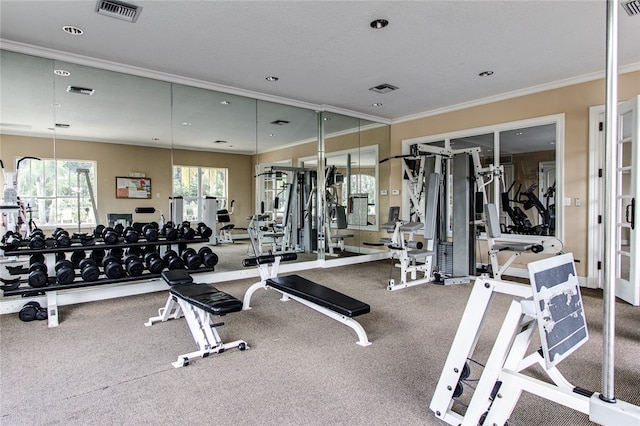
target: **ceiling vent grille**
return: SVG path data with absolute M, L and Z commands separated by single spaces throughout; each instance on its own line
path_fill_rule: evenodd
M 398 89 L 399 88 L 390 84 L 385 83 L 373 87 L 368 89 L 377 93 L 384 94 Z
M 59 123 L 55 123 L 55 127 L 57 128 L 61 128 L 65 129 L 70 128 L 70 125 L 68 124 Z
M 68 86 L 66 91 L 70 93 L 86 95 L 90 96 L 94 94 L 95 93 L 95 89 L 86 88 L 75 86 Z
M 276 121 L 272 121 L 271 124 L 276 125 L 284 125 L 289 124 L 289 121 L 283 120 L 274 120 Z
M 96 12 L 103 15 L 130 22 L 136 22 L 142 8 L 138 6 L 114 0 L 98 0 L 96 7 Z
M 629 16 L 632 16 L 640 14 L 640 0 L 631 0 L 629 1 L 625 1 L 621 2 L 621 4 L 624 9 Z

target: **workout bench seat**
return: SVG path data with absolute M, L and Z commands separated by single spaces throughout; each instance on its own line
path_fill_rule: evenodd
M 244 295 L 244 310 L 251 309 L 250 302 L 252 294 L 260 288 L 271 288 L 283 294 L 282 301 L 293 299 L 353 329 L 356 333 L 359 339 L 356 343 L 361 346 L 367 346 L 371 344 L 363 327 L 353 318 L 370 312 L 369 305 L 330 288 L 296 275 L 287 275 L 289 276 L 273 277 L 267 278 L 251 286 Z
M 162 277 L 170 286 L 169 297 L 164 307 L 158 310 L 158 316 L 149 318 L 144 326 L 150 326 L 157 322 L 163 322 L 174 319 L 178 319 L 184 316 L 198 348 L 197 351 L 181 355 L 172 365 L 177 368 L 188 365 L 193 358 L 204 358 L 213 353 L 221 353 L 228 349 L 236 347 L 243 351 L 248 347 L 245 341 L 239 340 L 229 343 L 223 343 L 216 328 L 224 323 L 211 324 L 210 315 L 221 316 L 242 310 L 243 304 L 240 300 L 206 283 L 194 283 L 190 274 L 185 269 L 162 271 Z

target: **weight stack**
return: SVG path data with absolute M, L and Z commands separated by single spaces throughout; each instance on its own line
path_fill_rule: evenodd
M 453 242 L 441 242 L 437 244 L 436 259 L 436 265 L 437 269 L 442 275 L 446 275 L 451 276 L 453 273 Z

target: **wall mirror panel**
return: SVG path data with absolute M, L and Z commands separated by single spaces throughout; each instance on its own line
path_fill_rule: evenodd
M 281 104 L 67 62 L 2 51 L 2 120 L 0 152 L 9 173 L 17 158 L 34 155 L 47 161 L 24 161 L 25 178 L 19 191 L 32 199 L 33 218 L 45 231 L 60 226 L 74 231 L 91 232 L 97 223 L 108 224 L 109 218 L 131 213 L 133 223 L 177 219 L 173 195 L 191 198 L 182 203 L 182 220 L 209 222 L 215 216 L 216 240 L 212 242 L 220 251 L 237 246 L 229 265 L 215 268 L 220 271 L 241 269 L 241 258 L 252 253 L 247 237 L 250 229 L 265 228 L 251 221 L 261 215 L 270 215 L 272 234 L 284 234 L 270 244 L 266 236 L 264 252 L 287 240 L 288 248 L 298 252 L 300 261 L 318 259 L 318 227 L 326 225 L 329 232 L 353 234 L 343 240 L 352 255 L 363 252 L 363 241 L 377 240 L 381 203 L 379 199 L 379 179 L 390 179 L 380 174 L 379 158 L 389 153 L 389 126 L 333 113 L 324 113 L 325 120 L 319 121 L 319 111 Z M 324 166 L 333 168 L 330 220 L 319 226 L 316 218 L 319 211 L 317 196 L 318 179 L 324 179 L 324 170 L 318 170 L 319 122 L 326 138 L 328 156 Z M 151 198 L 116 197 L 116 176 L 152 181 Z M 155 214 L 134 214 L 136 207 L 154 207 Z M 344 220 L 336 215 L 335 206 L 344 207 Z M 204 196 L 216 197 L 215 204 L 202 200 Z M 220 220 L 219 210 L 227 211 L 227 218 Z M 348 251 L 336 246 L 335 255 Z
M 3 172 L 0 178 L 3 182 L 3 188 L 13 188 L 24 200 L 30 211 L 29 217 L 39 224 L 45 224 L 56 219 L 50 216 L 51 210 L 46 208 L 43 202 L 38 202 L 38 195 L 53 195 L 51 186 L 55 178 L 54 170 L 46 166 L 40 161 L 26 159 L 20 162 L 21 175 L 18 181 L 16 171 L 17 161 L 24 157 L 33 156 L 54 157 L 55 102 L 53 89 L 54 85 L 54 61 L 29 55 L 0 50 L 0 159 L 3 165 Z M 6 210 L 2 216 L 3 236 L 5 230 L 17 229 L 20 219 L 17 211 Z M 5 204 L 12 204 L 10 200 L 4 199 Z

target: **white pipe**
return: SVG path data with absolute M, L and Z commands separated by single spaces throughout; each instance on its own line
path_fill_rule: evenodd
M 617 25 L 618 21 L 617 10 L 617 1 L 607 0 L 606 53 L 606 93 L 605 116 L 605 205 L 610 207 L 604 214 L 605 238 L 603 297 L 603 355 L 602 390 L 601 399 L 608 402 L 615 402 L 614 390 L 615 326 L 615 289 L 616 277 L 615 264 L 617 227 L 616 222 L 618 206 L 616 200 L 616 193 L 617 187 L 615 178 L 616 166 L 616 147 L 618 138 L 617 117 L 617 46 Z

